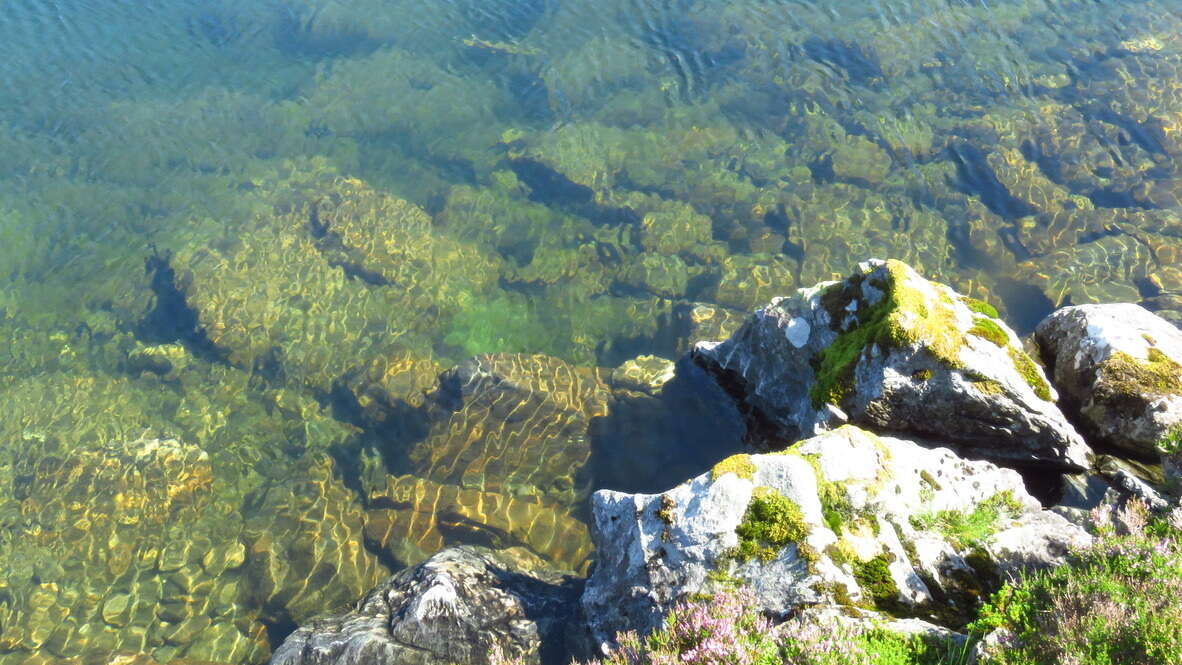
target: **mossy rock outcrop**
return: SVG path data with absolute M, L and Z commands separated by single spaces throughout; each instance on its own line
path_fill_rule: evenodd
M 762 610 L 778 616 L 815 604 L 843 606 L 851 613 L 876 612 L 898 617 L 916 617 L 958 629 L 971 619 L 978 604 L 1009 572 L 1061 564 L 1067 548 L 1091 541 L 1085 531 L 1043 508 L 1025 489 L 1020 474 L 985 461 L 967 461 L 946 448 L 931 449 L 909 440 L 876 435 L 856 427 L 844 426 L 796 444 L 781 453 L 733 456 L 709 471 L 660 494 L 631 494 L 602 489 L 593 496 L 591 534 L 596 547 L 596 563 L 581 602 L 595 640 L 608 642 L 618 630 L 650 630 L 678 600 L 738 583 L 749 586 Z
M 1037 327 L 1036 337 L 1043 356 L 1051 370 L 1054 383 L 1065 396 L 1065 402 L 1085 432 L 1099 441 L 1139 455 L 1153 457 L 1162 452 L 1177 452 L 1171 437 L 1182 430 L 1182 332 L 1160 317 L 1135 304 L 1106 304 L 1067 307 L 1056 311 Z
M 778 299 L 758 311 L 729 339 L 720 343 L 700 343 L 694 357 L 717 376 L 750 415 L 763 445 L 794 440 L 849 422 L 875 429 L 936 438 L 972 451 L 975 455 L 1014 464 L 1045 464 L 1065 470 L 1087 467 L 1090 449 L 1055 405 L 1056 396 L 1039 367 L 1025 352 L 1016 334 L 1001 320 L 991 305 L 962 296 L 947 286 L 927 280 L 901 261 L 868 261 L 844 281 L 824 283 Z

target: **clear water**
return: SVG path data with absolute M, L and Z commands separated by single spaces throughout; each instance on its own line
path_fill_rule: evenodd
M 949 1 L 434 0 L 7 1 L 0 3 L 0 484 L 0 664 L 138 653 L 149 659 L 259 663 L 295 623 L 353 600 L 383 576 L 449 543 L 476 542 L 514 549 L 524 564 L 586 568 L 585 497 L 592 487 L 655 490 L 701 471 L 742 444 L 742 421 L 686 362 L 658 395 L 613 368 L 645 353 L 674 360 L 696 340 L 723 335 L 741 315 L 776 295 L 841 274 L 869 256 L 897 258 L 994 305 L 1023 334 L 1057 304 L 1130 300 L 1182 322 L 1182 137 L 1182 9 L 1176 2 Z

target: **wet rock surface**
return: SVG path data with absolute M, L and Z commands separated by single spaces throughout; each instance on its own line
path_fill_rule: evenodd
M 489 549 L 467 546 L 443 550 L 418 566 L 403 571 L 372 590 L 350 612 L 315 619 L 288 637 L 271 658 L 272 665 L 486 665 L 494 648 L 509 657 L 523 657 L 525 663 L 559 664 L 566 653 L 566 631 L 571 627 L 581 582 L 546 572 L 518 573 L 515 560 Z
M 1086 433 L 1104 444 L 1143 456 L 1154 457 L 1160 453 L 1159 447 L 1174 429 L 1182 430 L 1182 332 L 1166 321 L 1137 305 L 1129 304 L 1069 306 L 1056 311 L 1038 326 L 1036 338 L 1053 380 Z
M 1038 365 L 1024 352 L 1020 340 L 988 304 L 966 298 L 944 285 L 929 281 L 898 261 L 870 261 L 842 282 L 825 283 L 776 300 L 754 314 L 730 339 L 719 343 L 699 343 L 693 354 L 740 403 L 766 444 L 788 443 L 848 421 L 878 429 L 933 437 L 961 446 L 975 455 L 1015 464 L 1049 464 L 1070 470 L 1088 467 L 1089 448 L 1055 405 L 1056 396 Z
M 617 630 L 650 630 L 676 601 L 736 580 L 751 586 L 763 610 L 781 615 L 799 607 L 821 603 L 927 619 L 955 627 L 970 617 L 974 606 L 1009 571 L 1058 565 L 1070 547 L 1090 541 L 1086 531 L 1045 510 L 1027 493 L 1018 474 L 983 461 L 967 462 L 944 448 L 929 449 L 908 440 L 877 436 L 849 425 L 798 443 L 781 454 L 733 456 L 706 473 L 658 495 L 599 491 L 593 497 L 592 537 L 597 546 L 597 562 L 581 601 L 595 642 L 610 642 Z M 988 526 L 975 530 L 962 528 L 970 514 Z

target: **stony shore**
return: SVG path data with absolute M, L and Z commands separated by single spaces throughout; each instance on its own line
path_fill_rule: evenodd
M 555 573 L 525 552 L 466 546 L 448 549 L 376 586 L 353 610 L 310 620 L 288 637 L 271 659 L 276 665 L 489 663 L 494 651 L 532 663 L 560 663 L 605 652 L 622 631 L 650 632 L 676 603 L 739 584 L 748 589 L 762 614 L 774 621 L 810 614 L 842 622 L 868 622 L 909 633 L 956 635 L 1006 577 L 1059 566 L 1073 549 L 1089 545 L 1088 512 L 1137 500 L 1158 513 L 1176 509 L 1182 465 L 1182 330 L 1133 304 L 1061 307 L 1039 325 L 1032 340 L 1021 340 L 991 306 L 924 278 L 902 262 L 873 260 L 861 264 L 846 278 L 779 296 L 755 312 L 727 340 L 699 342 L 688 358 L 714 378 L 745 419 L 748 452 L 720 456 L 713 469 L 655 494 L 600 490 L 591 497 L 591 538 L 596 550 L 587 578 Z M 685 365 L 647 357 L 615 372 L 636 389 L 658 395 Z

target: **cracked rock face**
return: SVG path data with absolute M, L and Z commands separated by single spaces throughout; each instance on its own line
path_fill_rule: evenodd
M 1091 542 L 1085 531 L 1041 507 L 1026 491 L 1018 473 L 986 462 L 964 460 L 945 448 L 928 448 L 908 440 L 876 435 L 848 425 L 799 443 L 781 453 L 733 456 L 711 470 L 661 494 L 630 494 L 602 489 L 593 496 L 592 534 L 598 557 L 581 602 L 593 640 L 603 648 L 621 630 L 651 631 L 674 604 L 696 593 L 709 593 L 737 580 L 750 587 L 763 611 L 782 615 L 798 608 L 820 604 L 897 616 L 920 617 L 953 627 L 961 627 L 1005 573 L 1061 564 L 1069 547 Z
M 525 663 L 548 663 L 560 660 L 564 654 L 564 631 L 571 622 L 579 588 L 573 579 L 545 573 L 526 574 L 516 571 L 516 562 L 505 555 L 482 547 L 463 546 L 444 550 L 419 565 L 396 574 L 366 595 L 351 612 L 314 619 L 288 637 L 271 658 L 272 665 L 482 665 L 490 662 L 491 651 L 498 648 L 508 657 L 523 657 Z
M 1037 327 L 1036 339 L 1052 373 L 1052 379 L 1073 411 L 1077 413 L 1081 427 L 1098 441 L 1142 456 L 1157 456 L 1159 445 L 1173 432 L 1182 432 L 1182 332 L 1165 320 L 1137 305 L 1131 304 L 1103 304 L 1065 307 L 1053 313 Z
M 868 261 L 844 281 L 824 283 L 775 300 L 751 316 L 738 332 L 722 343 L 699 343 L 694 356 L 736 397 L 761 435 L 772 443 L 798 440 L 848 422 L 871 428 L 933 438 L 970 450 L 974 455 L 1010 464 L 1035 464 L 1069 470 L 1086 468 L 1091 450 L 1055 405 L 1056 395 L 1037 364 L 1024 352 L 1018 336 L 1000 319 L 992 306 L 960 295 L 947 286 L 929 281 L 899 261 Z

